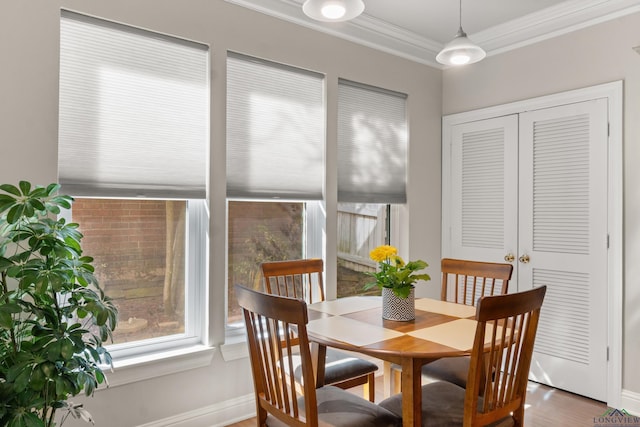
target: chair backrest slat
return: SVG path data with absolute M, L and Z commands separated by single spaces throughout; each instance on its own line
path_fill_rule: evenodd
M 265 290 L 267 293 L 301 299 L 305 300 L 309 304 L 325 300 L 323 277 L 323 259 L 300 259 L 296 260 L 265 262 L 261 266 L 265 282 Z
M 507 293 L 513 269 L 513 265 L 506 263 L 494 263 L 447 258 L 442 258 L 441 263 L 442 279 L 441 300 L 446 301 L 452 301 L 458 303 L 475 306 L 478 299 L 483 296 Z
M 481 426 L 500 420 L 512 414 L 517 421 L 515 425 L 520 425 L 524 416 L 524 404 L 529 372 L 540 311 L 546 290 L 546 285 L 529 291 L 512 294 L 482 297 L 478 303 L 476 317 L 478 323 L 472 353 L 465 398 L 464 427 Z M 477 406 L 480 398 L 481 405 Z

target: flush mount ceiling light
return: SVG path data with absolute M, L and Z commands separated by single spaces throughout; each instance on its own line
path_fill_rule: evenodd
M 460 0 L 459 15 L 460 13 L 459 20 L 460 24 L 459 29 L 454 39 L 447 44 L 443 48 L 436 57 L 437 62 L 446 65 L 451 65 L 456 66 L 475 63 L 483 59 L 486 55 L 485 51 L 470 40 L 462 28 L 462 5 Z
M 364 10 L 364 4 L 362 0 L 306 0 L 303 5 L 303 12 L 312 19 L 325 22 L 335 22 L 346 21 L 354 18 L 361 14 Z

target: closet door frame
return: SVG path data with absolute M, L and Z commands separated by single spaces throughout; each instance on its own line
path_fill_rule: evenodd
M 608 256 L 607 343 L 609 356 L 608 365 L 607 404 L 611 407 L 620 407 L 622 396 L 623 279 L 623 150 L 622 146 L 623 130 L 623 81 L 617 81 L 599 85 L 466 112 L 444 116 L 442 120 L 442 228 L 441 249 L 443 257 L 451 254 L 450 235 L 453 201 L 450 196 L 452 187 L 451 166 L 452 129 L 454 125 L 529 111 L 596 99 L 604 98 L 608 99 L 609 117 L 608 175 L 608 227 L 609 245 Z

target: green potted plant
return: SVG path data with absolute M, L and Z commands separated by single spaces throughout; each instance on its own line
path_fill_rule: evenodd
M 377 247 L 370 252 L 370 258 L 378 263 L 378 271 L 367 274 L 375 278 L 374 282 L 367 283 L 363 289 L 367 290 L 376 286 L 382 289 L 383 305 L 383 318 L 388 320 L 407 321 L 415 319 L 414 284 L 419 280 L 430 280 L 429 274 L 417 274 L 416 272 L 429 266 L 422 260 L 411 261 L 407 263 L 398 255 L 395 247 L 388 245 L 382 245 Z
M 18 186 L 8 184 L 0 185 L 0 400 L 0 425 L 8 427 L 46 427 L 61 426 L 69 415 L 91 421 L 90 415 L 79 405 L 75 405 L 67 400 L 83 391 L 87 395 L 92 395 L 97 386 L 106 381 L 101 366 L 111 364 L 111 357 L 102 344 L 109 338 L 117 323 L 117 310 L 112 301 L 105 295 L 94 277 L 91 257 L 83 255 L 81 245 L 82 234 L 78 230 L 78 225 L 57 217 L 63 208 L 70 209 L 73 200 L 70 196 L 58 195 L 59 185 L 34 186 L 22 180 Z

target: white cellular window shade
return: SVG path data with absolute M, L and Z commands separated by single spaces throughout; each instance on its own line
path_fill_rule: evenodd
M 338 202 L 345 202 L 399 204 L 406 202 L 407 155 L 408 137 L 406 111 L 406 95 L 340 79 L 339 84 L 338 113 Z
M 59 180 L 66 193 L 78 196 L 107 197 L 141 197 L 190 199 L 206 197 L 209 108 L 209 55 L 208 46 L 62 10 L 61 24 L 59 148 Z
M 319 200 L 323 199 L 325 136 L 325 124 L 323 78 L 321 74 L 229 52 L 227 60 L 227 197 L 241 199 Z

